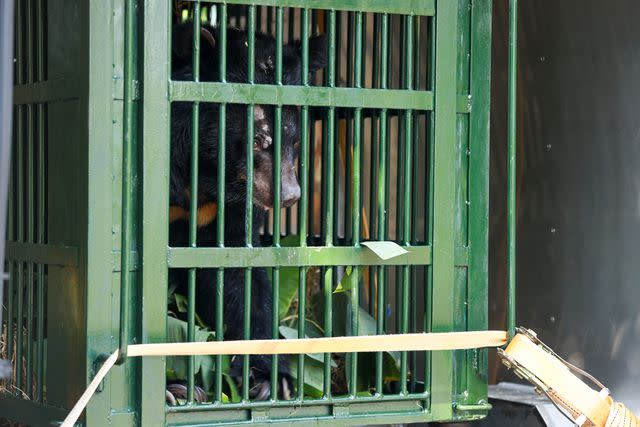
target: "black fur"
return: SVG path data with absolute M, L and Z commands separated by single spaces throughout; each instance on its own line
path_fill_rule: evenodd
M 172 108 L 170 203 L 188 210 L 191 197 L 198 197 L 198 205 L 217 201 L 218 135 L 218 104 L 201 103 L 199 118 L 198 195 L 192 195 L 190 190 L 192 119 L 192 105 L 188 103 L 173 103 Z M 245 247 L 247 105 L 228 104 L 226 113 L 225 212 L 225 247 Z M 251 240 L 254 246 L 260 246 L 258 231 L 259 225 L 264 223 L 266 209 L 273 208 L 273 136 L 274 108 L 266 106 L 256 106 L 254 125 L 253 233 Z M 281 201 L 283 206 L 291 205 L 300 197 L 300 190 L 295 171 L 300 131 L 297 107 L 284 106 L 282 110 L 281 175 Z M 224 308 L 225 340 L 242 339 L 243 324 L 244 269 L 226 269 L 224 273 Z M 271 316 L 273 304 L 270 283 L 264 268 L 253 268 L 252 273 L 251 337 L 257 339 L 271 338 Z M 227 32 L 227 63 L 226 82 L 247 83 L 247 32 L 229 28 Z M 193 71 L 191 64 L 192 28 L 191 23 L 175 27 L 173 38 L 173 80 L 193 80 Z M 216 269 L 199 269 L 196 274 L 196 311 L 209 326 L 215 327 Z M 268 35 L 255 34 L 255 84 L 275 84 L 276 41 Z M 204 26 L 201 36 L 200 81 L 218 81 L 218 49 L 219 33 L 217 28 Z M 301 51 L 299 41 L 283 47 L 283 84 L 294 85 L 301 83 Z M 311 73 L 323 67 L 326 61 L 326 41 L 323 35 L 310 38 L 309 68 Z M 265 356 L 252 356 L 250 361 L 252 377 L 256 384 L 269 384 L 272 358 Z M 188 221 L 179 220 L 170 224 L 170 246 L 177 247 L 188 245 Z M 217 220 L 198 229 L 197 245 L 202 247 L 215 246 L 217 242 Z M 178 292 L 186 294 L 187 274 L 185 270 L 171 270 L 170 280 L 178 286 Z M 291 385 L 286 358 L 280 358 L 279 375 Z M 241 358 L 235 358 L 232 371 L 239 373 Z M 260 398 L 269 397 L 262 392 Z

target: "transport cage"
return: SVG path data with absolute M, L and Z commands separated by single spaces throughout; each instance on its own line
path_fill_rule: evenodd
M 105 354 L 129 342 L 225 340 L 224 300 L 216 299 L 216 322 L 204 330 L 194 308 L 196 272 L 216 268 L 214 288 L 221 295 L 229 269 L 244 269 L 243 289 L 251 289 L 250 275 L 266 269 L 274 301 L 267 325 L 273 338 L 487 330 L 488 206 L 491 0 L 304 1 L 134 1 L 26 0 L 17 2 L 14 104 L 14 140 L 8 220 L 7 266 L 10 277 L 5 294 L 0 357 L 14 360 L 14 378 L 0 384 L 0 416 L 38 426 L 61 420 L 82 393 Z M 293 386 L 288 400 L 282 397 L 282 383 L 272 373 L 269 400 L 257 400 L 252 393 L 248 360 L 241 357 L 240 382 L 230 377 L 228 357 L 151 357 L 126 360 L 113 368 L 86 409 L 86 425 L 190 425 L 318 422 L 355 425 L 479 419 L 487 414 L 487 350 L 345 354 L 337 353 L 273 358 L 289 360 Z M 243 247 L 226 247 L 218 232 L 212 245 L 197 246 L 197 205 L 183 211 L 189 230 L 186 244 L 169 246 L 172 107 L 187 102 L 196 121 L 229 123 L 230 111 L 241 106 L 246 125 L 245 152 L 253 153 L 256 106 L 273 109 L 276 123 L 290 106 L 300 120 L 298 173 L 301 200 L 289 208 L 273 210 L 262 223 L 244 222 L 261 237 Z M 277 77 L 286 70 L 280 47 L 272 59 L 276 80 L 256 84 L 258 69 L 248 68 L 244 83 L 226 81 L 235 51 L 219 64 L 215 81 L 201 81 L 197 71 L 184 80 L 171 79 L 172 28 L 181 21 L 191 22 L 192 34 L 211 24 L 221 29 L 221 41 L 234 28 L 247 30 L 246 50 L 255 55 L 255 31 L 270 33 L 281 47 L 297 39 L 306 59 L 312 34 L 324 34 L 328 41 L 327 66 L 290 86 Z M 171 293 L 170 272 L 186 269 L 187 294 Z M 172 406 L 166 404 L 166 384 L 183 383 L 185 397 Z M 384 248 L 369 249 L 364 242 L 393 242 L 408 252 L 388 258 Z M 218 230 L 235 217 L 218 203 L 212 216 Z M 250 309 L 241 319 L 244 338 L 250 338 Z M 286 144 L 280 126 L 273 126 L 273 145 Z M 191 51 L 202 51 L 207 38 L 193 37 Z M 212 172 L 191 169 L 190 191 L 198 186 L 197 173 Z M 241 304 L 252 308 L 251 292 L 243 292 Z M 215 117 L 197 114 L 215 103 Z M 217 169 L 219 190 L 229 174 Z M 218 40 L 217 53 L 228 47 Z M 255 170 L 238 171 L 250 178 Z M 309 70 L 308 58 L 300 69 Z

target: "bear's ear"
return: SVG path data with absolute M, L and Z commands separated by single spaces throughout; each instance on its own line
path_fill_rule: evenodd
M 309 42 L 309 71 L 314 72 L 323 68 L 327 66 L 328 48 L 327 38 L 325 34 L 313 35 L 315 36 L 310 37 Z
M 176 61 L 180 64 L 188 64 L 192 62 L 193 40 L 193 23 L 185 23 L 176 26 L 173 32 L 173 49 L 172 49 L 174 61 Z M 202 26 L 200 33 L 200 46 L 201 56 L 207 58 L 212 58 L 215 53 L 216 42 L 212 28 L 207 26 Z

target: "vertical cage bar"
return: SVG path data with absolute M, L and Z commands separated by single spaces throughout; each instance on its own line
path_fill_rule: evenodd
M 190 167 L 190 185 L 189 246 L 193 248 L 197 247 L 197 225 L 198 197 L 199 191 L 198 187 L 199 143 L 199 119 L 200 105 L 196 101 L 192 107 L 192 133 Z M 196 1 L 193 6 L 194 17 L 193 22 L 192 54 L 193 76 L 194 82 L 200 82 L 200 43 L 201 39 L 200 2 Z M 191 342 L 195 341 L 195 309 L 196 287 L 196 268 L 190 268 L 188 274 L 187 340 Z M 188 359 L 187 380 L 187 404 L 192 404 L 194 400 L 195 376 L 195 356 L 191 355 Z
M 38 187 L 37 204 L 38 208 L 37 217 L 38 223 L 37 228 L 38 234 L 37 243 L 42 244 L 46 243 L 45 228 L 45 199 L 46 195 L 45 188 L 45 117 L 45 104 L 38 104 L 38 111 Z M 36 298 L 37 312 L 37 329 L 36 370 L 37 374 L 36 383 L 36 401 L 42 402 L 44 386 L 43 382 L 44 374 L 44 325 L 45 310 L 44 287 L 44 264 L 37 264 L 37 294 Z M 44 26 L 44 13 L 43 0 L 37 0 L 36 7 L 36 44 L 36 53 L 38 60 L 37 73 L 36 77 L 38 81 L 44 81 L 45 77 Z
M 273 153 L 274 158 L 273 179 L 273 247 L 279 247 L 281 238 L 281 179 L 282 121 L 282 105 L 275 106 Z M 283 18 L 284 12 L 282 7 L 277 7 L 276 12 L 276 45 L 275 80 L 277 85 L 282 85 L 283 65 Z M 278 305 L 280 285 L 280 270 L 277 266 L 272 269 L 272 298 L 273 302 L 272 311 L 272 338 L 276 340 L 279 336 L 279 318 Z M 272 398 L 276 399 L 278 395 L 278 355 L 272 355 L 271 383 L 271 394 Z
M 435 113 L 429 112 L 427 146 L 428 156 L 428 167 L 426 170 L 426 176 L 428 191 L 425 218 L 427 218 L 427 243 L 433 246 L 434 214 L 434 195 L 435 189 L 434 185 L 435 157 Z M 430 40 L 428 54 L 429 69 L 428 76 L 429 81 L 428 87 L 432 92 L 435 88 L 436 80 L 435 68 L 436 70 L 436 29 L 435 20 L 431 17 L 429 32 Z M 424 328 L 425 332 L 432 332 L 432 323 L 433 301 L 432 297 L 433 283 L 433 264 L 426 269 L 425 309 Z M 425 353 L 425 374 L 424 383 L 427 385 L 431 384 L 431 352 Z M 426 387 L 424 392 L 428 392 L 428 387 Z
M 418 231 L 419 211 L 420 205 L 419 201 L 420 197 L 419 192 L 425 189 L 420 187 L 419 175 L 419 171 L 422 164 L 418 161 L 420 152 L 420 126 L 419 122 L 422 112 L 416 111 L 411 123 L 415 123 L 415 128 L 412 133 L 412 176 L 411 180 L 412 184 L 411 193 L 411 222 L 412 226 L 411 235 L 411 244 L 414 245 L 418 244 Z M 411 34 L 414 39 L 412 49 L 407 51 L 414 58 L 413 69 L 413 88 L 420 90 L 420 74 L 421 28 L 421 16 L 413 16 L 409 18 L 414 22 L 414 29 Z M 410 283 L 410 301 L 417 301 L 418 266 L 409 267 L 411 272 Z M 417 352 L 412 352 L 410 360 L 410 372 L 412 372 L 410 379 L 410 391 L 414 393 L 416 388 L 417 358 Z M 417 302 L 409 305 L 410 314 L 409 331 L 413 333 L 417 331 Z
M 377 192 L 377 208 L 378 240 L 383 241 L 387 238 L 386 222 L 387 212 L 386 206 L 387 194 L 387 168 L 388 146 L 388 112 L 385 108 L 380 111 L 379 126 L 379 144 Z M 389 17 L 386 13 L 381 16 L 380 23 L 380 89 L 387 89 L 389 49 L 388 42 L 388 27 Z M 377 267 L 378 284 L 376 330 L 376 334 L 381 336 L 384 332 L 386 313 L 386 291 L 385 266 Z M 376 394 L 383 395 L 383 352 L 376 352 Z
M 130 247 L 132 238 L 133 188 L 133 178 L 132 174 L 134 150 L 134 115 L 133 111 L 135 59 L 135 48 L 136 44 L 135 35 L 136 20 L 135 15 L 136 9 L 134 0 L 126 0 L 125 4 L 124 71 L 123 81 L 124 85 L 123 120 L 122 198 L 121 221 L 121 271 L 119 352 L 118 363 L 123 363 L 126 357 L 129 340 L 130 320 L 129 303 L 130 299 L 131 277 Z
M 315 140 L 309 141 L 309 105 L 303 105 L 300 112 L 300 200 L 298 203 L 300 210 L 300 214 L 298 218 L 298 227 L 300 238 L 300 246 L 307 246 L 307 221 L 309 201 L 309 184 L 309 143 L 315 145 Z M 302 86 L 309 86 L 309 9 L 302 9 L 302 29 L 300 37 L 302 44 Z
M 360 244 L 360 227 L 361 217 L 360 204 L 361 194 L 360 169 L 362 138 L 361 130 L 362 108 L 356 108 L 354 112 L 353 128 L 352 181 L 352 199 L 351 209 L 352 231 L 352 240 L 353 246 L 358 247 Z M 362 88 L 362 61 L 363 57 L 362 46 L 362 37 L 363 19 L 362 12 L 355 12 L 354 69 L 354 84 L 356 88 Z M 354 266 L 351 275 L 351 335 L 359 335 L 359 266 Z M 352 354 L 350 362 L 351 366 L 350 374 L 350 394 L 354 396 L 357 392 L 358 362 L 357 354 Z
M 369 205 L 368 209 L 369 231 L 369 238 L 374 239 L 376 235 L 377 218 L 376 211 L 376 192 L 377 176 L 379 172 L 376 167 L 376 156 L 379 151 L 379 144 L 377 138 L 377 126 L 378 110 L 371 110 L 370 115 L 370 136 L 369 193 Z M 379 71 L 378 54 L 380 15 L 375 13 L 373 17 L 372 52 L 371 73 L 371 88 L 378 88 Z M 378 278 L 377 267 L 369 267 L 369 313 L 375 317 L 377 300 L 376 297 Z M 367 31 L 367 27 L 365 25 L 365 35 Z
M 307 104 L 301 107 L 300 145 L 301 147 L 300 164 L 301 170 L 300 174 L 301 178 L 301 198 L 299 202 L 299 210 L 300 214 L 298 220 L 300 227 L 300 235 L 299 246 L 306 247 L 307 230 L 306 226 L 307 222 L 308 188 L 308 166 L 307 162 L 309 147 L 308 129 L 309 125 L 309 112 Z M 301 36 L 302 58 L 301 81 L 303 86 L 309 86 L 309 9 L 306 8 L 301 11 Z M 299 278 L 298 289 L 299 300 L 298 309 L 298 338 L 304 338 L 306 330 L 306 268 L 300 267 L 298 274 Z M 304 390 L 305 376 L 304 361 L 305 355 L 298 355 L 298 400 L 304 399 Z
M 16 170 L 16 154 L 17 148 L 14 144 L 14 137 L 16 130 L 14 121 L 18 114 L 7 114 L 1 117 L 12 121 L 11 126 L 0 129 L 5 137 L 8 132 L 8 141 L 6 140 L 10 148 L 2 147 L 3 162 L 8 165 L 9 179 L 7 213 L 7 241 L 15 241 L 16 237 L 15 222 L 15 196 Z M 8 261 L 8 284 L 6 292 L 1 303 L 7 305 L 6 313 L 2 313 L 6 316 L 7 339 L 6 350 L 7 361 L 10 364 L 13 359 L 14 345 L 13 347 L 14 333 L 14 306 L 15 302 L 14 298 L 15 278 L 14 274 L 15 266 L 15 261 Z M 12 13 L 7 19 L 14 23 L 14 17 Z M 11 57 L 11 68 L 10 75 L 13 75 L 13 66 Z M 14 47 L 12 42 L 10 51 L 13 52 Z M 10 372 L 10 379 L 9 383 L 11 384 L 12 372 Z M 12 128 L 14 136 L 8 131 Z M 4 158 L 6 152 L 8 152 L 7 158 Z M 15 109 L 11 108 L 11 112 L 13 113 Z M 9 86 L 13 85 L 12 79 Z M 10 98 L 9 96 L 9 104 L 11 104 Z M 3 222 L 0 226 L 4 226 Z
M 305 339 L 305 329 L 306 325 L 305 321 L 306 309 L 306 279 L 305 275 L 306 269 L 302 266 L 298 271 L 298 338 Z M 305 366 L 304 362 L 305 354 L 298 354 L 297 369 L 298 377 L 297 382 L 298 400 L 304 400 L 304 395 L 305 374 L 304 370 Z
M 397 126 L 396 131 L 397 140 L 396 159 L 396 208 L 395 215 L 396 237 L 396 242 L 402 242 L 404 235 L 403 207 L 407 201 L 403 200 L 403 182 L 404 174 L 401 174 L 405 167 L 404 162 L 405 158 L 403 154 L 407 143 L 404 132 L 404 120 L 401 120 L 401 111 L 396 111 Z M 398 55 L 398 88 L 405 88 L 404 58 L 405 54 L 406 28 L 403 16 L 395 16 L 399 26 L 398 33 L 392 31 L 392 37 L 396 35 L 398 42 L 398 52 L 404 52 Z M 395 267 L 396 307 L 396 326 L 398 331 L 402 331 L 404 290 L 403 281 L 404 268 L 400 267 Z
M 245 245 L 252 248 L 253 222 L 253 166 L 254 158 L 253 154 L 254 134 L 254 105 L 247 106 L 247 132 L 246 136 L 247 168 L 245 231 Z M 248 12 L 248 68 L 247 73 L 248 79 L 248 83 L 254 84 L 255 62 L 255 40 L 256 16 L 255 5 L 250 5 Z M 244 328 L 243 339 L 250 340 L 251 310 L 251 294 L 252 272 L 251 268 L 247 268 L 244 277 Z M 242 398 L 249 401 L 249 357 L 244 355 L 243 362 Z
M 34 105 L 29 103 L 26 107 L 26 145 L 27 157 L 26 174 L 27 192 L 26 197 L 27 207 L 27 222 L 26 239 L 28 243 L 34 243 L 34 204 L 35 200 L 34 195 L 34 136 Z M 34 295 L 33 291 L 34 277 L 34 262 L 26 262 L 26 282 L 27 303 L 26 326 L 26 373 L 25 377 L 26 385 L 26 393 L 31 399 L 33 396 L 33 321 Z M 34 21 L 34 15 L 33 0 L 27 0 L 26 5 L 26 62 L 27 84 L 32 84 L 34 76 L 34 40 L 35 32 L 33 27 Z
M 329 54 L 329 64 L 332 60 L 335 68 L 332 70 L 327 69 L 327 84 L 329 84 L 330 73 L 333 73 L 333 81 L 335 86 L 336 78 L 339 83 L 341 78 L 342 56 L 342 36 L 341 38 L 342 28 L 343 12 L 337 10 L 336 15 L 335 42 L 335 48 L 333 54 Z M 334 167 L 334 175 L 332 178 L 338 191 L 334 191 L 332 201 L 334 208 L 331 213 L 333 221 L 327 221 L 323 222 L 323 227 L 333 224 L 336 226 L 332 227 L 334 242 L 338 242 L 340 225 L 340 215 L 341 179 L 340 175 L 341 171 L 340 167 Z M 336 121 L 334 115 L 334 124 L 333 135 L 335 136 L 334 140 L 328 139 L 328 128 L 327 131 L 327 138 L 326 143 L 330 146 L 326 150 L 335 152 L 339 160 L 341 155 L 340 143 L 341 133 L 341 128 L 343 121 L 339 116 Z M 326 198 L 324 195 L 322 201 L 323 208 L 327 203 Z M 337 269 L 332 269 L 332 274 L 337 275 Z M 323 178 L 323 187 L 327 187 L 324 183 L 324 175 Z M 328 194 L 324 190 L 322 195 Z M 338 108 L 337 112 L 344 111 Z M 323 157 L 327 158 L 327 152 Z
M 404 115 L 404 153 L 403 170 L 404 176 L 403 195 L 404 201 L 403 206 L 404 210 L 403 215 L 403 245 L 407 246 L 411 244 L 411 198 L 412 184 L 411 180 L 412 176 L 411 158 L 413 150 L 413 139 L 412 134 L 413 114 L 411 110 L 405 110 Z M 404 20 L 405 48 L 404 81 L 406 89 L 411 90 L 413 79 L 413 47 L 414 37 L 412 16 L 405 16 Z M 402 275 L 402 312 L 401 331 L 404 335 L 409 332 L 409 304 L 410 267 L 405 265 L 401 267 Z M 407 384 L 408 356 L 407 352 L 403 352 L 401 356 L 401 393 L 407 393 Z
M 509 33 L 508 86 L 508 198 L 507 202 L 508 238 L 508 296 L 507 325 L 510 336 L 513 337 L 515 333 L 516 313 L 515 315 L 516 303 L 516 209 L 516 162 L 517 92 L 517 43 L 518 21 L 518 0 L 510 0 L 509 7 Z
M 12 137 L 11 133 L 13 116 L 13 111 L 11 89 L 13 85 L 14 16 L 14 9 L 15 5 L 13 0 L 3 1 L 0 7 L 0 26 L 2 35 L 0 41 L 0 89 L 2 93 L 0 100 L 0 334 L 2 334 L 2 323 L 6 318 L 7 336 L 7 361 L 0 360 L 0 378 L 11 377 L 10 363 L 12 356 L 12 342 L 13 336 L 11 332 L 13 326 L 12 311 L 3 312 L 3 306 L 7 300 L 7 309 L 11 310 L 12 302 L 13 262 L 5 262 L 5 231 L 7 236 L 12 236 L 13 216 L 11 211 L 12 207 L 12 198 L 13 188 L 10 182 L 11 170 Z M 8 292 L 4 294 L 5 275 L 4 267 L 8 265 Z M 9 202 L 5 204 L 8 197 Z
M 437 2 L 436 23 L 436 44 L 435 109 L 434 191 L 433 198 L 434 219 L 433 244 L 433 286 L 432 295 L 433 301 L 432 320 L 433 332 L 451 332 L 454 325 L 454 310 L 451 297 L 455 284 L 454 246 L 455 224 L 453 215 L 455 204 L 455 167 L 456 145 L 456 79 L 458 16 L 458 2 L 454 1 Z M 439 419 L 450 419 L 453 415 L 451 402 L 453 390 L 453 351 L 439 351 L 432 353 L 431 394 L 431 407 L 433 415 Z
M 468 330 L 486 330 L 488 326 L 488 295 L 489 207 L 489 170 L 487 166 L 490 162 L 490 103 L 478 102 L 471 111 L 469 137 L 470 150 L 469 163 L 469 192 L 470 196 L 469 217 L 469 283 L 468 300 L 473 303 L 468 307 Z M 490 99 L 491 89 L 492 0 L 484 0 L 472 3 L 471 48 L 471 99 Z M 477 352 L 467 351 L 467 375 L 469 379 L 469 402 L 478 401 L 487 395 L 487 349 Z M 477 363 L 478 355 L 482 363 Z
M 219 125 L 218 130 L 218 166 L 217 175 L 218 191 L 217 240 L 218 247 L 224 247 L 225 241 L 225 215 L 226 185 L 225 181 L 226 161 L 226 104 L 220 104 L 218 121 Z M 224 333 L 224 268 L 217 269 L 216 286 L 215 327 L 215 333 L 216 341 L 222 341 Z M 219 73 L 221 82 L 226 82 L 227 36 L 227 4 L 220 4 L 219 47 Z M 223 360 L 220 354 L 216 358 L 215 387 L 215 394 L 214 398 L 216 402 L 222 401 L 222 366 Z
M 351 179 L 353 175 L 352 168 L 351 159 L 353 155 L 352 149 L 353 111 L 349 109 L 345 109 L 345 127 L 346 131 L 343 138 L 342 129 L 339 137 L 341 138 L 340 143 L 344 153 L 343 160 L 345 167 L 344 177 L 345 181 L 344 202 L 344 220 L 343 220 L 345 244 L 354 243 L 349 239 L 352 234 L 350 215 L 353 201 L 352 188 L 353 183 Z M 354 87 L 353 73 L 354 67 L 354 51 L 355 35 L 354 12 L 346 12 L 347 30 L 346 29 L 347 38 L 347 48 L 346 73 L 347 87 Z
M 142 343 L 167 342 L 167 324 L 166 320 L 167 298 L 166 289 L 158 289 L 158 284 L 166 284 L 168 279 L 167 250 L 169 239 L 169 173 L 170 161 L 171 109 L 167 83 L 170 77 L 172 2 L 146 2 L 140 20 L 145 42 L 142 47 L 141 71 L 145 82 L 159 82 L 151 88 L 143 86 L 144 95 L 141 100 L 142 128 L 140 150 L 142 160 L 140 174 L 142 219 L 140 223 L 141 248 L 140 257 L 142 269 L 139 273 L 141 292 L 140 311 L 141 323 L 140 334 Z M 165 425 L 165 376 L 166 372 L 165 357 L 153 358 L 143 358 L 137 362 L 141 379 L 138 397 L 139 407 L 137 424 L 143 426 Z
M 323 165 L 325 169 L 323 175 L 324 192 L 326 193 L 323 217 L 329 219 L 334 217 L 334 150 L 336 139 L 335 107 L 328 108 L 327 117 L 327 136 L 323 158 Z M 332 9 L 329 13 L 329 24 L 327 78 L 328 87 L 335 87 L 336 76 L 336 54 L 337 50 L 336 41 L 337 36 L 336 25 L 336 11 Z M 324 333 L 326 337 L 331 337 L 333 333 L 332 323 L 333 319 L 333 305 L 332 284 L 333 268 L 327 268 L 324 278 Z M 331 353 L 324 353 L 324 370 L 323 393 L 325 398 L 331 398 Z M 329 247 L 334 245 L 334 226 L 338 224 L 331 220 L 326 221 L 324 245 Z
M 14 346 L 13 347 L 14 333 L 14 297 L 15 279 L 14 275 L 15 265 L 15 261 L 8 261 L 8 284 L 6 292 L 1 303 L 7 305 L 6 313 L 2 314 L 6 316 L 7 339 L 6 350 L 7 361 L 10 363 L 13 358 Z M 14 185 L 16 181 L 15 172 L 15 146 L 13 152 L 9 154 L 9 181 L 7 223 L 7 241 L 15 241 L 15 196 Z M 9 143 L 11 147 L 13 142 L 10 135 Z M 11 21 L 13 21 L 13 16 L 10 17 Z M 15 133 L 15 126 L 13 130 Z M 7 130 L 8 128 L 2 129 Z
M 16 216 L 17 230 L 16 237 L 18 242 L 24 242 L 24 169 L 24 106 L 18 106 L 17 115 L 16 132 L 17 138 L 16 143 L 17 155 L 16 159 L 17 185 L 17 202 Z M 24 282 L 23 271 L 24 273 L 24 262 L 17 262 L 16 328 L 15 335 L 16 346 L 15 353 L 15 386 L 21 389 L 23 377 L 23 326 L 24 316 L 23 312 Z M 24 36 L 24 2 L 18 2 L 16 9 L 18 18 L 17 19 L 19 30 L 16 39 L 16 59 L 17 57 L 16 79 L 18 84 L 24 84 L 24 63 L 25 59 Z
M 387 110 L 385 114 L 386 119 L 387 139 L 386 143 L 387 155 L 385 166 L 387 174 L 385 197 L 384 201 L 385 213 L 384 220 L 385 238 L 390 239 L 391 205 L 390 197 L 391 179 L 390 175 L 391 169 L 391 158 L 392 154 L 391 137 L 391 117 Z M 388 25 L 387 36 L 385 42 L 387 46 L 386 54 L 388 58 L 385 65 L 387 71 L 385 74 L 386 84 L 385 89 L 393 86 L 393 55 L 394 47 L 393 42 L 394 22 L 393 15 L 388 15 Z M 391 268 L 384 268 L 383 272 L 385 283 L 385 306 L 384 329 L 388 330 L 391 309 L 390 298 L 390 287 L 391 281 L 389 280 Z

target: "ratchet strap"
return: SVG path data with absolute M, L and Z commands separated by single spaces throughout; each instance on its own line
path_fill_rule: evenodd
M 592 376 L 561 358 L 547 346 L 539 340 L 533 331 L 517 327 L 517 333 L 505 350 L 498 349 L 498 353 L 505 365 L 516 373 L 521 378 L 533 384 L 538 392 L 547 396 L 573 424 L 580 426 L 613 427 L 640 427 L 640 422 L 624 405 L 613 401 L 607 388 Z M 590 386 L 575 374 L 590 381 Z
M 489 347 L 497 347 L 506 344 L 509 335 L 504 331 L 474 331 L 468 332 L 425 333 L 334 337 L 302 339 L 262 340 L 218 341 L 208 342 L 184 343 L 135 344 L 127 346 L 127 357 L 154 356 L 219 355 L 292 354 L 394 351 L 414 351 L 459 350 Z M 106 360 L 72 410 L 60 427 L 73 427 L 98 387 L 118 358 L 118 349 L 106 358 Z

